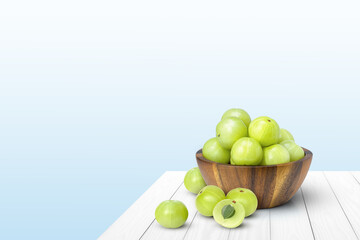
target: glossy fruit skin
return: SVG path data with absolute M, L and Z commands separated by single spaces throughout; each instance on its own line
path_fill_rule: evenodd
M 248 135 L 247 128 L 243 121 L 237 118 L 231 117 L 229 117 L 222 120 L 217 124 L 216 129 L 216 135 L 221 146 L 225 148 L 226 149 L 230 150 L 235 142 L 242 137 L 246 137 Z
M 231 164 L 234 165 L 259 165 L 262 160 L 263 155 L 263 151 L 261 146 L 255 139 L 248 137 L 243 137 L 236 141 L 233 146 L 231 150 Z
M 229 228 L 235 228 L 239 226 L 243 221 L 245 217 L 245 210 L 243 205 L 235 200 L 227 199 L 225 199 L 216 204 L 216 205 L 213 211 L 214 220 L 219 224 L 224 227 Z M 235 213 L 232 217 L 225 219 L 224 218 L 221 212 L 222 208 L 226 205 L 230 205 L 235 208 Z
M 184 184 L 187 190 L 193 193 L 198 194 L 200 190 L 206 186 L 206 184 L 202 176 L 198 167 L 194 167 L 187 172 L 184 178 Z
M 188 211 L 186 207 L 181 201 L 173 200 L 166 200 L 159 204 L 155 211 L 155 217 L 158 223 L 167 228 L 177 228 L 183 225 L 186 221 L 188 217 Z
M 290 160 L 291 162 L 299 160 L 303 158 L 304 156 L 304 150 L 293 141 L 291 140 L 286 140 L 279 143 L 287 149 L 290 155 Z
M 246 126 L 247 127 L 248 127 L 251 121 L 250 115 L 244 110 L 239 108 L 234 108 L 227 110 L 223 115 L 221 119 L 223 119 L 222 120 L 229 117 L 233 117 L 238 118 L 244 122 Z
M 258 141 L 261 145 L 263 147 L 269 146 L 278 143 L 280 136 L 280 129 L 277 123 L 274 119 L 272 119 L 269 117 L 263 116 L 265 117 L 259 117 L 255 119 L 250 123 L 248 131 L 250 137 L 251 137 Z
M 286 148 L 283 146 L 279 144 L 275 144 L 268 147 L 263 148 L 264 155 L 262 160 L 261 165 L 274 165 L 286 163 L 290 162 L 290 155 Z
M 202 151 L 204 157 L 209 160 L 220 163 L 227 164 L 229 163 L 230 159 L 230 151 L 222 147 L 218 141 L 219 140 L 215 137 L 210 139 L 204 144 Z
M 213 216 L 213 212 L 214 208 L 218 202 L 224 199 L 225 199 L 225 194 L 222 189 L 216 186 L 212 185 L 208 185 L 201 190 L 197 196 L 195 202 L 196 207 L 200 214 L 204 216 Z
M 236 201 L 240 203 L 244 206 L 245 212 L 245 217 L 247 217 L 254 213 L 256 211 L 258 204 L 258 200 L 256 196 L 250 189 L 242 188 L 235 188 L 228 192 L 228 194 L 226 196 L 227 199 L 231 199 Z
M 289 140 L 293 140 L 294 142 L 294 138 L 292 134 L 287 130 L 283 128 L 281 128 L 280 131 L 280 137 L 278 142 L 281 143 L 282 141 Z

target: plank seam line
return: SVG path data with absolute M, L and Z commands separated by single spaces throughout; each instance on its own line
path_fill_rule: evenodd
M 315 236 L 313 229 L 313 228 L 309 214 L 308 210 L 304 196 L 303 192 L 302 187 L 300 188 L 302 196 L 306 211 L 308 218 L 312 233 L 314 240 L 316 239 Z
M 139 240 L 143 237 L 150 227 L 151 227 L 155 220 L 155 217 L 152 221 L 140 237 Z M 175 191 L 171 196 L 169 199 L 173 199 L 172 198 L 182 185 L 183 183 L 183 181 L 182 181 Z
M 195 218 L 198 213 L 198 211 L 196 211 L 196 214 L 195 212 L 194 216 L 191 221 L 184 235 L 183 240 L 184 240 L 193 222 Z
M 229 240 L 230 236 L 230 233 L 231 229 L 228 229 L 228 235 L 227 240 Z
M 352 172 L 349 172 L 359 184 L 360 184 L 360 183 L 357 178 L 356 178 Z
M 346 213 L 343 208 L 337 196 L 330 183 L 327 177 L 326 176 L 325 172 L 323 172 L 323 174 L 332 191 L 341 208 L 350 225 L 353 230 L 353 233 L 354 231 L 356 237 L 357 237 L 358 240 L 359 238 L 355 230 Z
M 270 235 L 269 239 L 271 240 L 272 236 L 271 231 L 271 209 L 269 209 L 269 237 Z

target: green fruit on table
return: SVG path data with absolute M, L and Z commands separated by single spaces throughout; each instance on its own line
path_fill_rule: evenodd
M 247 128 L 244 122 L 241 120 L 237 118 L 232 117 L 228 117 L 220 121 L 216 127 L 216 135 L 220 144 L 220 145 L 226 149 L 230 150 L 235 142 L 242 137 L 246 137 L 248 135 Z
M 251 119 L 249 115 L 245 110 L 237 108 L 233 108 L 228 110 L 223 114 L 222 119 L 222 120 L 229 117 L 234 117 L 239 119 L 243 121 L 247 127 L 248 127 L 251 121 Z
M 177 228 L 183 225 L 186 221 L 188 217 L 188 211 L 186 207 L 181 201 L 173 200 L 166 200 L 159 204 L 155 212 L 155 217 L 158 223 L 167 228 Z
M 273 165 L 286 163 L 290 162 L 290 155 L 287 149 L 283 146 L 279 144 L 275 144 L 268 147 L 265 147 L 263 150 L 264 154 L 263 159 L 261 163 L 261 165 Z
M 228 164 L 230 160 L 230 151 L 222 147 L 216 137 L 209 139 L 204 145 L 202 151 L 204 158 L 205 158 L 212 161 L 225 164 Z
M 249 132 L 249 136 L 255 139 L 256 140 L 264 147 L 272 145 L 278 143 L 280 135 L 280 129 L 276 121 L 273 119 L 269 117 L 263 116 L 265 117 L 259 117 L 255 119 L 250 123 L 248 131 Z
M 258 204 L 258 200 L 256 196 L 250 189 L 242 188 L 237 188 L 230 191 L 229 191 L 225 198 L 233 200 L 242 204 L 245 210 L 245 217 L 247 217 L 254 213 L 256 211 Z
M 200 214 L 201 214 L 205 216 L 213 216 L 213 212 L 214 208 L 218 202 L 224 199 L 225 199 L 225 194 L 222 189 L 216 186 L 212 185 L 209 185 L 200 190 L 200 191 L 196 198 L 195 203 L 196 207 Z
M 293 135 L 287 130 L 282 128 L 280 130 L 280 137 L 278 142 L 281 143 L 282 141 L 289 140 L 294 140 L 294 139 Z
M 229 199 L 225 199 L 216 204 L 216 205 L 213 211 L 214 220 L 219 224 L 224 227 L 229 228 L 235 228 L 239 226 L 243 221 L 245 217 L 245 210 L 242 204 L 241 203 L 234 200 Z
M 287 149 L 290 155 L 290 160 L 291 162 L 296 161 L 303 158 L 304 156 L 304 150 L 293 141 L 291 140 L 286 140 L 279 143 Z
M 233 146 L 231 150 L 231 164 L 236 165 L 259 165 L 262 160 L 263 155 L 263 151 L 261 146 L 255 139 L 248 137 L 243 137 L 236 141 Z
M 187 172 L 184 178 L 184 184 L 187 190 L 193 193 L 198 194 L 201 189 L 206 186 L 206 184 L 202 176 L 198 167 L 194 167 Z

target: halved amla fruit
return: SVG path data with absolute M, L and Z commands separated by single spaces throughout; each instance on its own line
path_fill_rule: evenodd
M 213 211 L 213 216 L 216 222 L 222 226 L 228 228 L 235 228 L 239 226 L 243 221 L 245 217 L 245 210 L 242 204 L 241 203 L 234 200 L 229 199 L 225 199 L 216 204 L 216 205 Z

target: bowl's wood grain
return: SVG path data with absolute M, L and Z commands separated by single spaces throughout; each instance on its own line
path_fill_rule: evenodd
M 303 148 L 305 153 L 304 158 L 297 161 L 283 164 L 267 166 L 236 166 L 228 164 L 222 164 L 207 160 L 203 157 L 201 148 L 196 154 L 197 164 L 198 164 L 200 171 L 207 185 L 216 185 L 223 189 L 225 193 L 235 188 L 240 187 L 251 189 L 256 195 L 258 199 L 258 209 L 270 208 L 284 204 L 291 199 L 300 187 L 306 176 L 312 160 L 312 153 L 307 149 Z

